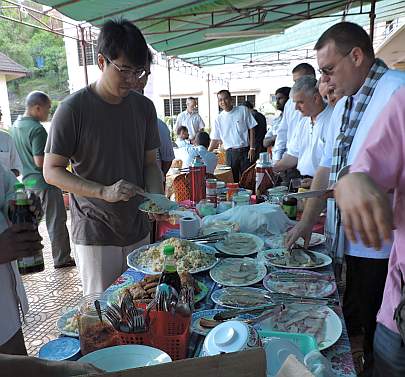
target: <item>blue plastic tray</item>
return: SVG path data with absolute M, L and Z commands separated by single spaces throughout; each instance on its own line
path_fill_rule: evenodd
M 318 350 L 317 343 L 315 339 L 312 335 L 293 333 L 280 332 L 272 331 L 259 330 L 258 332 L 261 338 L 266 338 L 275 337 L 288 340 L 292 342 L 299 347 L 304 356 L 310 352 L 314 350 Z

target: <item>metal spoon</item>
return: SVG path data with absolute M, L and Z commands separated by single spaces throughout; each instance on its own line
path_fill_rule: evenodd
M 102 314 L 99 300 L 95 300 L 94 303 L 99 319 L 101 323 L 103 323 Z

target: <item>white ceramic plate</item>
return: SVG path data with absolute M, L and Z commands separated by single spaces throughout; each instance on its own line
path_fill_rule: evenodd
M 285 265 L 279 264 L 273 261 L 272 262 L 272 257 L 279 255 L 283 255 L 286 251 L 285 249 L 270 249 L 259 252 L 257 259 L 263 261 L 267 264 L 271 266 L 282 268 L 293 269 L 315 269 L 327 266 L 332 263 L 332 259 L 328 256 L 319 252 L 311 251 L 316 257 L 321 259 L 322 263 L 318 265 L 314 266 L 303 266 L 305 265 L 297 266 Z
M 328 313 L 325 319 L 324 326 L 324 340 L 318 344 L 319 350 L 323 350 L 331 346 L 338 341 L 342 333 L 342 323 L 339 317 L 330 307 L 325 306 L 322 308 L 329 312 Z M 273 327 L 272 319 L 270 318 L 265 320 L 260 323 L 260 329 L 264 331 L 282 331 Z M 294 306 L 298 306 L 302 305 L 304 310 L 308 305 L 303 304 L 293 304 Z
M 159 244 L 152 244 L 150 245 L 146 245 L 139 248 L 130 253 L 127 257 L 127 265 L 132 268 L 143 273 L 150 275 L 156 275 L 161 273 L 161 271 L 155 271 L 149 266 L 141 265 L 138 261 L 138 256 L 145 251 L 151 247 Z M 213 267 L 219 262 L 219 258 L 215 258 L 209 265 L 187 271 L 190 273 L 197 273 L 210 270 Z M 205 245 L 199 245 L 195 244 L 196 247 L 200 248 L 200 250 L 208 254 L 215 254 L 216 250 L 212 247 Z
M 294 270 L 282 270 L 274 271 L 267 275 L 263 280 L 264 287 L 271 292 L 287 294 L 299 297 L 309 297 L 320 298 L 327 297 L 334 293 L 336 289 L 336 284 L 332 279 L 328 279 L 325 275 L 317 272 L 292 269 Z M 283 277 L 287 275 L 289 276 L 288 281 L 283 281 Z M 296 275 L 297 281 L 295 283 L 294 279 Z M 308 279 L 308 281 L 302 281 L 304 279 Z M 314 283 L 316 289 L 314 292 Z M 301 278 L 301 282 L 297 279 Z
M 57 323 L 57 327 L 61 334 L 68 336 L 74 337 L 78 337 L 79 336 L 79 332 L 78 327 L 76 331 L 71 331 L 65 330 L 65 327 L 67 323 L 67 321 L 73 317 L 78 314 L 78 310 L 79 309 L 75 308 L 67 311 L 58 319 Z
M 220 221 L 215 221 L 213 222 L 208 223 L 210 224 L 204 225 L 202 226 L 201 231 L 202 235 L 206 235 L 219 231 L 225 231 L 229 233 L 234 232 L 239 230 L 239 224 L 235 223 L 236 222 Z
M 144 212 L 150 214 L 162 215 L 168 213 L 169 211 L 177 209 L 179 207 L 176 202 L 175 204 L 173 201 L 173 207 L 168 210 L 156 209 L 158 210 L 152 210 L 150 206 L 150 203 L 153 203 L 149 200 L 145 200 L 147 201 L 141 203 L 138 207 L 138 209 L 142 212 Z
M 160 364 L 170 362 L 172 361 L 169 355 L 159 349 L 142 345 L 121 345 L 98 350 L 88 354 L 79 359 L 79 362 L 88 363 L 107 372 L 114 372 L 134 368 Z
M 201 318 L 212 319 L 216 314 L 221 312 L 225 310 L 223 309 L 207 309 L 209 310 L 204 310 L 195 312 L 192 314 L 192 318 L 190 328 L 191 331 L 196 333 L 200 335 L 206 336 L 211 330 L 211 328 L 206 328 L 201 326 L 200 324 L 200 320 Z M 253 315 L 245 314 L 237 318 L 234 320 L 241 319 L 249 319 L 254 317 Z
M 212 279 L 217 283 L 223 285 L 233 287 L 242 287 L 252 285 L 261 281 L 265 277 L 267 273 L 267 269 L 265 265 L 260 263 L 257 263 L 255 259 L 251 258 L 227 258 L 220 261 L 214 268 L 210 270 L 210 275 Z M 257 270 L 255 276 L 248 280 L 242 282 L 238 282 L 226 280 L 220 276 L 225 266 L 230 266 L 230 264 L 235 264 L 235 272 L 243 261 L 250 263 L 255 263 Z
M 228 287 L 220 289 L 214 291 L 211 296 L 212 301 L 218 305 L 226 308 L 245 309 L 254 309 L 261 306 L 265 303 L 270 301 L 263 299 L 263 303 L 252 306 L 243 302 L 243 298 L 239 303 L 238 301 L 238 297 L 247 296 L 258 295 L 263 296 L 269 293 L 265 290 L 260 288 L 248 287 Z M 234 303 L 225 303 L 221 300 L 225 295 L 231 295 L 235 299 Z
M 252 234 L 244 233 L 229 233 L 224 241 L 219 241 L 214 245 L 218 250 L 227 254 L 230 255 L 246 256 L 254 254 L 262 250 L 264 245 L 264 241 L 260 238 Z M 237 240 L 239 239 L 243 239 L 250 243 L 247 248 L 243 248 L 239 250 L 232 249 L 233 240 Z
M 322 244 L 325 243 L 326 239 L 325 235 L 317 233 L 312 233 L 311 238 L 309 243 L 309 247 L 317 246 Z M 304 245 L 304 240 L 303 238 L 299 238 L 296 242 L 297 245 L 301 247 L 305 246 Z

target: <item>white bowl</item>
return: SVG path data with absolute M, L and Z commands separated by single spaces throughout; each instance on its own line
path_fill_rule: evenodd
M 254 347 L 260 346 L 260 338 L 256 330 L 252 327 L 240 321 L 227 321 L 217 326 L 209 332 L 205 339 L 202 354 L 204 356 L 210 356 L 217 355 L 221 353 L 226 353 L 235 352 Z

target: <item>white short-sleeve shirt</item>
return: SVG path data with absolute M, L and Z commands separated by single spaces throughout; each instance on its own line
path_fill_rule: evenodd
M 378 82 L 372 97 L 362 117 L 350 149 L 347 161 L 349 165 L 353 163 L 369 132 L 375 121 L 388 102 L 394 92 L 399 88 L 405 85 L 405 73 L 394 70 L 388 70 L 381 78 Z M 343 97 L 335 106 L 330 122 L 330 126 L 328 130 L 326 145 L 321 159 L 320 166 L 330 168 L 332 167 L 333 151 L 336 139 L 339 135 L 347 97 Z M 381 259 L 388 258 L 390 253 L 391 244 L 385 244 L 380 252 L 371 248 L 367 248 L 361 241 L 358 236 L 359 243 L 352 243 L 347 240 L 346 255 L 376 259 Z M 358 94 L 353 96 L 353 109 L 358 99 Z M 333 215 L 330 210 L 328 216 Z M 387 158 L 387 156 L 381 156 L 381 158 Z
M 0 163 L 8 170 L 14 169 L 19 171 L 22 175 L 22 164 L 13 140 L 11 136 L 7 132 L 0 130 Z
M 286 153 L 298 159 L 297 169 L 300 171 L 301 175 L 305 175 L 314 176 L 320 162 L 325 144 L 327 131 L 329 126 L 329 122 L 333 111 L 333 107 L 328 106 L 319 114 L 313 124 L 310 117 L 303 117 L 296 126 L 288 148 Z
M 284 153 L 288 147 L 288 142 L 291 138 L 294 132 L 295 127 L 299 122 L 301 120 L 302 116 L 301 112 L 295 109 L 295 104 L 291 98 L 286 103 L 284 109 L 282 118 L 277 130 L 277 136 L 273 150 L 273 159 L 276 161 L 281 159 Z
M 178 116 L 176 122 L 176 131 L 180 126 L 184 126 L 187 127 L 190 139 L 194 139 L 196 135 L 200 130 L 204 129 L 205 125 L 204 122 L 198 112 L 194 112 L 190 113 L 186 110 L 177 115 Z
M 258 124 L 249 111 L 246 106 L 237 106 L 232 108 L 232 110 L 228 112 L 224 110 L 217 116 L 210 137 L 214 140 L 221 140 L 225 149 L 234 148 L 249 147 L 249 130 L 253 128 Z

